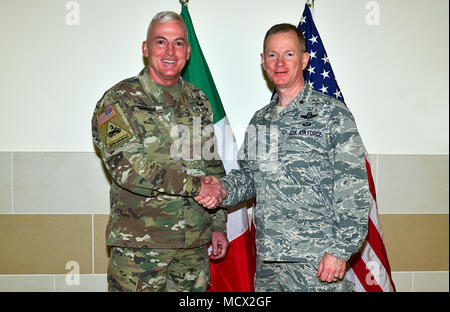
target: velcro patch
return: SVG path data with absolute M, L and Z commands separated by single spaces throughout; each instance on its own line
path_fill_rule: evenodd
M 113 105 L 109 105 L 103 113 L 99 115 L 98 119 L 97 117 L 98 126 L 100 127 L 110 119 L 116 115 L 116 113 L 112 106 Z
M 290 129 L 283 129 L 281 133 L 284 135 L 293 136 L 305 136 L 322 137 L 323 135 L 322 131 L 321 130 L 297 129 L 292 128 Z
M 109 150 L 131 139 L 131 134 L 127 131 L 118 125 L 110 121 L 107 126 L 106 139 L 106 146 Z

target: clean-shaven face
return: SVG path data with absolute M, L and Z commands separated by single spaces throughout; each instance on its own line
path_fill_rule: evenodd
M 305 53 L 302 48 L 295 32 L 293 31 L 276 33 L 269 36 L 266 41 L 264 53 L 261 54 L 261 59 L 262 65 L 269 79 L 272 81 L 276 88 L 289 88 L 304 84 L 303 71 L 307 66 L 309 56 L 307 52 Z
M 170 86 L 176 84 L 186 63 L 190 56 L 190 47 L 188 41 L 186 29 L 184 23 L 178 20 L 171 20 L 164 22 L 157 22 L 153 24 L 150 30 L 146 41 L 144 41 L 142 47 L 143 55 L 148 58 L 148 68 L 149 74 L 154 81 L 162 85 Z

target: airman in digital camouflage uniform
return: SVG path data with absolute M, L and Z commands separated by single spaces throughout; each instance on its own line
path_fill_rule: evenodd
M 303 34 L 291 24 L 274 25 L 267 33 L 264 45 L 264 52 L 261 56 L 262 65 L 268 77 L 274 83 L 277 93 L 269 104 L 255 113 L 248 126 L 243 145 L 238 153 L 242 168 L 232 172 L 220 180 L 227 193 L 222 205 L 228 207 L 245 200 L 256 197 L 255 217 L 256 229 L 257 264 L 255 282 L 255 291 L 351 291 L 352 286 L 350 281 L 343 279 L 347 261 L 362 245 L 367 234 L 370 196 L 365 163 L 366 152 L 356 127 L 352 114 L 342 102 L 313 90 L 309 84 L 305 84 L 302 73 L 308 63 L 309 56 L 305 49 Z M 206 206 L 210 204 L 208 197 L 199 202 Z
M 112 178 L 110 194 L 111 210 L 106 233 L 107 244 L 112 247 L 107 273 L 110 291 L 205 291 L 209 280 L 209 265 L 207 245 L 212 239 L 212 258 L 217 259 L 224 257 L 228 246 L 226 235 L 226 211 L 221 209 L 211 212 L 197 203 L 192 197 L 208 193 L 212 196 L 220 196 L 220 186 L 205 183 L 204 175 L 211 175 L 219 178 L 226 175 L 222 163 L 214 149 L 214 134 L 212 110 L 208 99 L 198 88 L 179 77 L 190 55 L 186 29 L 182 18 L 174 12 L 161 12 L 155 16 L 149 27 L 147 38 L 142 47 L 144 56 L 148 58 L 148 65 L 137 76 L 121 81 L 106 92 L 97 104 L 92 120 L 93 139 L 101 154 L 104 163 Z

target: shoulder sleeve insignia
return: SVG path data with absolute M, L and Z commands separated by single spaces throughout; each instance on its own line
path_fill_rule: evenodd
M 135 135 L 129 121 L 123 111 L 120 105 L 110 104 L 112 105 L 107 106 L 104 112 L 98 116 L 97 120 L 98 126 L 98 136 L 103 143 L 103 145 L 106 149 L 106 151 L 110 152 L 129 141 L 133 139 Z
M 106 140 L 106 146 L 109 150 L 131 139 L 131 134 L 126 130 L 119 125 L 116 124 L 111 121 L 107 123 Z

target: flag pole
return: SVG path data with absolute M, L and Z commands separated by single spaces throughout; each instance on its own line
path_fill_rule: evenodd
M 182 7 L 187 6 L 187 5 L 189 1 L 190 0 L 179 0 L 179 1 L 182 6 Z
M 306 2 L 308 5 L 310 9 L 312 17 L 313 15 L 314 17 L 314 1 L 316 0 L 306 0 Z

